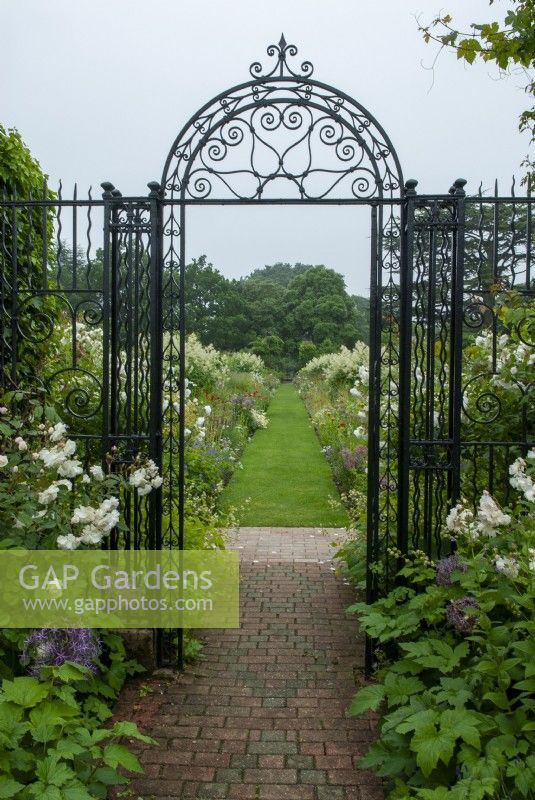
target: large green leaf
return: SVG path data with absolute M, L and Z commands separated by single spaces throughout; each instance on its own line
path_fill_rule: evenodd
M 32 707 L 36 705 L 48 696 L 51 688 L 46 683 L 42 683 L 35 677 L 17 677 L 12 680 L 4 680 L 2 683 L 2 689 L 6 700 L 27 708 Z
M 129 750 L 126 746 L 115 743 L 105 746 L 103 753 L 103 759 L 106 764 L 113 768 L 121 766 L 131 772 L 144 772 L 136 755 Z
M 379 684 L 371 684 L 360 689 L 353 698 L 347 713 L 350 716 L 361 714 L 369 710 L 377 710 L 384 698 L 385 694 L 385 689 L 383 685 Z
M 18 792 L 24 788 L 24 785 L 20 783 L 12 778 L 8 776 L 0 776 L 0 798 L 3 800 L 10 798 L 17 794 Z
M 416 760 L 424 776 L 428 777 L 441 760 L 447 766 L 453 755 L 455 744 L 455 733 L 451 731 L 445 731 L 441 729 L 437 731 L 434 725 L 427 725 L 418 728 L 413 737 L 410 744 L 411 748 L 416 754 Z

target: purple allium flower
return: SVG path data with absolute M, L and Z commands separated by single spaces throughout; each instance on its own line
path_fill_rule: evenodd
M 21 663 L 30 665 L 29 671 L 34 675 L 38 675 L 42 668 L 48 666 L 60 666 L 67 661 L 71 661 L 92 671 L 96 671 L 95 663 L 102 651 L 101 641 L 91 629 L 67 629 L 36 629 L 25 640 L 21 657 Z
M 470 608 L 475 609 L 479 608 L 479 605 L 475 599 L 469 596 L 465 596 L 456 600 L 451 600 L 447 610 L 447 621 L 459 632 L 464 633 L 471 632 L 477 621 L 477 616 L 473 614 L 466 614 L 465 611 Z
M 454 571 L 466 572 L 466 566 L 456 553 L 438 561 L 436 565 L 436 584 L 443 586 L 451 586 L 452 584 L 451 576 Z

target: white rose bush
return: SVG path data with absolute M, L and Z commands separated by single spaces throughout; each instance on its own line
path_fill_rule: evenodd
M 2 434 L 0 466 L 0 546 L 5 549 L 11 547 L 25 547 L 29 549 L 76 549 L 80 547 L 101 547 L 113 530 L 122 528 L 119 496 L 127 487 L 143 496 L 162 485 L 162 479 L 152 461 L 137 462 L 128 469 L 126 475 L 113 469 L 113 453 L 108 456 L 105 469 L 99 464 L 88 465 L 87 471 L 78 455 L 78 443 L 69 436 L 68 427 L 61 421 L 53 423 L 31 423 L 13 415 L 4 407 L 0 420 L 0 430 Z

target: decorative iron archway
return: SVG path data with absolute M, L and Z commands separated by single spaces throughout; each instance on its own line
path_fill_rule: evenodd
M 184 465 L 186 249 L 187 210 L 190 205 L 305 204 L 366 205 L 371 214 L 369 412 L 367 547 L 367 593 L 369 601 L 390 587 L 397 563 L 396 550 L 422 549 L 436 556 L 442 549 L 441 531 L 447 510 L 462 491 L 474 501 L 486 487 L 508 502 L 507 463 L 535 444 L 533 410 L 527 401 L 534 383 L 509 387 L 517 396 L 515 433 L 505 442 L 498 426 L 500 416 L 497 291 L 513 287 L 521 297 L 534 297 L 532 197 L 465 195 L 463 180 L 457 180 L 446 194 L 417 196 L 415 180 L 403 184 L 401 165 L 388 136 L 371 114 L 348 95 L 314 79 L 310 61 L 294 67 L 297 48 L 282 39 L 267 49 L 272 66 L 250 65 L 251 79 L 215 97 L 195 114 L 177 137 L 166 160 L 161 184 L 151 183 L 148 197 L 125 197 L 108 182 L 100 199 L 51 195 L 45 185 L 41 197 L 0 196 L 0 299 L 2 310 L 0 362 L 3 387 L 38 391 L 53 398 L 88 457 L 114 449 L 117 462 L 131 463 L 140 452 L 150 456 L 163 468 L 166 487 L 142 498 L 126 490 L 122 500 L 129 533 L 112 535 L 112 547 L 181 547 L 184 543 Z M 62 306 L 65 345 L 40 376 L 32 372 L 31 351 L 50 338 Z M 476 377 L 464 375 L 463 344 L 478 333 L 489 340 L 489 360 Z M 91 374 L 79 360 L 80 324 L 86 332 L 98 332 L 102 343 L 101 374 Z M 522 347 L 535 347 L 533 331 L 528 325 L 517 330 Z M 99 216 L 104 234 L 100 257 L 91 258 Z M 181 663 L 181 632 L 175 638 L 159 639 L 161 661 L 164 645 L 172 644 Z M 66 260 L 62 237 L 68 231 L 72 254 Z M 54 228 L 56 247 L 48 242 Z
M 164 222 L 164 272 L 167 315 L 163 322 L 167 330 L 178 332 L 178 341 L 170 336 L 164 351 L 166 389 L 177 396 L 178 403 L 169 402 L 165 430 L 173 432 L 164 443 L 168 484 L 177 488 L 169 494 L 163 541 L 181 546 L 183 542 L 184 387 L 173 385 L 173 377 L 180 373 L 185 379 L 184 358 L 186 208 L 194 204 L 344 204 L 367 205 L 372 208 L 371 305 L 373 310 L 370 358 L 370 393 L 376 400 L 370 405 L 369 492 L 369 564 L 396 539 L 396 473 L 397 416 L 392 404 L 398 393 L 399 373 L 398 337 L 400 278 L 400 215 L 403 181 L 399 159 L 386 132 L 363 106 L 344 93 L 313 78 L 314 65 L 306 61 L 296 67 L 293 62 L 298 50 L 282 36 L 280 42 L 266 49 L 273 62 L 266 70 L 257 61 L 249 67 L 252 79 L 218 95 L 190 119 L 174 141 L 164 167 L 162 183 L 167 211 Z M 375 593 L 373 572 L 369 572 L 370 597 Z M 379 452 L 390 454 L 379 465 Z M 379 479 L 386 489 L 379 495 Z

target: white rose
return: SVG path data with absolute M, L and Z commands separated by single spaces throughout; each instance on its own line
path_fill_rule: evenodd
M 212 407 L 209 405 L 205 405 L 204 407 L 204 411 L 206 416 L 210 416 L 212 412 Z
M 3 468 L 7 466 L 8 464 L 8 458 L 4 455 L 0 455 L 0 468 Z
M 58 466 L 58 474 L 68 478 L 73 478 L 79 475 L 83 472 L 82 466 L 80 461 L 76 460 L 67 460 Z
M 28 450 L 28 445 L 24 439 L 22 437 L 18 436 L 14 440 L 18 447 L 19 451 L 23 452 Z
M 6 415 L 8 412 L 8 408 L 4 406 L 0 406 L 0 415 Z
M 59 491 L 59 487 L 53 484 L 46 489 L 38 494 L 38 502 L 43 505 L 47 505 L 52 502 L 57 498 Z
M 67 430 L 67 426 L 63 422 L 59 422 L 48 430 L 50 437 L 50 441 L 54 442 L 58 442 L 62 439 L 65 434 Z
M 59 549 L 68 550 L 72 550 L 77 549 L 80 543 L 80 539 L 76 537 L 71 533 L 67 534 L 58 536 L 57 541 L 57 545 Z
M 89 470 L 92 476 L 98 481 L 103 481 L 105 477 L 104 471 L 100 465 L 92 465 Z

